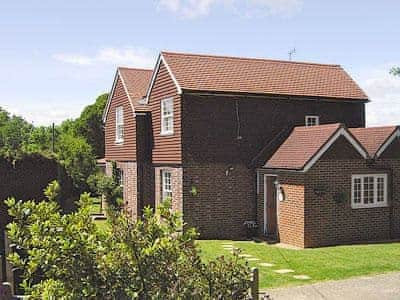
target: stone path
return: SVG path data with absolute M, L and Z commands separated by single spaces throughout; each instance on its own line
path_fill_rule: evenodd
M 271 297 L 268 299 L 279 300 L 289 300 L 293 299 L 302 300 L 318 300 L 322 299 L 327 300 L 337 300 L 347 299 L 362 300 L 382 300 L 380 299 L 391 300 L 400 299 L 400 272 L 391 273 L 372 276 L 359 277 L 345 280 L 323 282 L 319 283 L 295 287 L 287 288 L 271 289 L 264 292 Z
M 254 261 L 258 261 L 262 260 L 249 254 L 244 253 L 240 253 L 242 254 L 239 254 L 239 257 L 246 259 L 246 261 L 251 261 L 256 262 Z M 222 244 L 223 249 L 229 251 L 233 253 L 239 249 L 240 248 L 233 247 L 235 246 L 231 243 L 226 243 Z M 272 271 L 276 273 L 282 275 L 286 274 L 295 273 L 295 270 L 289 269 L 277 269 Z M 292 275 L 293 278 L 299 280 L 310 280 L 311 278 L 310 276 L 303 274 L 299 274 L 295 275 Z M 271 267 L 275 266 L 275 264 L 266 262 L 259 262 L 258 265 L 262 267 Z

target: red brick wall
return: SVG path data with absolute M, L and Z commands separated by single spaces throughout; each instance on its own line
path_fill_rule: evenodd
M 255 175 L 254 171 L 241 164 L 232 164 L 211 163 L 207 164 L 202 164 L 184 165 L 184 171 L 183 192 L 184 198 L 183 209 L 185 222 L 191 227 L 195 227 L 200 233 L 200 238 L 205 239 L 219 238 L 222 239 L 236 239 L 243 238 L 246 234 L 243 222 L 250 220 L 255 220 L 255 199 L 253 196 L 255 193 Z M 192 187 L 197 188 L 197 196 L 191 193 Z
M 123 192 L 124 208 L 128 214 L 134 219 L 136 219 L 140 213 L 138 204 L 137 189 L 137 166 L 136 162 L 124 162 L 116 161 L 116 167 L 123 170 Z M 107 162 L 106 167 L 106 172 L 107 176 L 112 176 L 112 166 L 111 162 Z

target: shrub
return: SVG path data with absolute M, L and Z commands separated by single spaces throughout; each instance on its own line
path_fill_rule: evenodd
M 222 257 L 206 263 L 201 260 L 195 241 L 197 234 L 193 229 L 183 230 L 182 216 L 172 211 L 168 200 L 154 211 L 146 207 L 142 219 L 135 222 L 116 209 L 109 212 L 110 230 L 102 231 L 97 229 L 90 216 L 90 194 L 83 194 L 80 199 L 78 211 L 63 216 L 55 200 L 57 190 L 54 186 L 46 191 L 47 200 L 36 204 L 34 201 L 18 202 L 11 198 L 7 200 L 10 215 L 15 219 L 8 226 L 9 237 L 19 250 L 10 255 L 9 261 L 24 274 L 22 286 L 31 299 L 41 299 L 44 295 L 48 298 L 77 299 L 223 299 L 227 298 L 245 299 L 250 285 L 250 269 L 236 253 L 231 259 Z

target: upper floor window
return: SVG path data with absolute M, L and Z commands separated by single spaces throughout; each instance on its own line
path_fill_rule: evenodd
M 161 101 L 161 134 L 164 135 L 173 134 L 173 98 L 169 98 Z
M 116 142 L 118 143 L 122 143 L 124 139 L 124 123 L 123 112 L 123 108 L 124 107 L 120 106 L 116 108 Z
M 314 126 L 319 125 L 319 116 L 313 116 L 309 115 L 305 117 L 305 125 L 308 126 Z
M 171 172 L 167 170 L 163 170 L 161 173 L 162 189 L 162 201 L 166 200 L 167 199 L 172 199 L 172 179 L 171 181 L 172 176 Z
M 368 175 L 352 175 L 352 195 L 351 200 L 352 208 L 359 208 L 376 207 L 387 206 L 387 174 L 370 174 Z

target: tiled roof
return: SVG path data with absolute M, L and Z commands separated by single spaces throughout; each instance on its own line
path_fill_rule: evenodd
M 135 107 L 135 111 L 147 111 L 148 109 L 147 105 L 140 103 L 140 100 L 144 98 L 146 95 L 147 90 L 150 83 L 153 70 L 131 68 L 119 67 L 118 70 L 121 77 L 126 88 L 133 105 Z
M 371 157 L 375 156 L 376 153 L 380 148 L 394 132 L 398 127 L 394 126 L 383 126 L 385 127 L 380 127 L 358 128 L 353 128 L 349 129 L 351 133 L 355 136 L 368 152 Z
M 284 95 L 304 96 L 362 100 L 368 100 L 368 97 L 346 72 L 338 65 L 334 65 L 274 60 L 203 55 L 162 52 L 162 56 L 167 63 L 177 82 L 183 90 L 210 91 L 241 93 Z
M 305 127 L 298 127 L 294 128 L 291 134 L 267 162 L 265 166 L 267 168 L 290 169 L 302 169 L 307 163 L 328 141 L 343 125 L 339 124 L 334 124 Z

